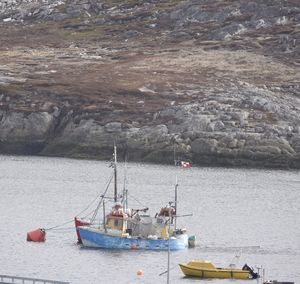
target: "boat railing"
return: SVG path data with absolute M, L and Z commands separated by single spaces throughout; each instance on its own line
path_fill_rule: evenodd
M 21 284 L 61 284 L 70 284 L 70 282 L 59 281 L 42 279 L 36 278 L 23 277 L 4 275 L 0 275 L 0 284 L 20 283 Z

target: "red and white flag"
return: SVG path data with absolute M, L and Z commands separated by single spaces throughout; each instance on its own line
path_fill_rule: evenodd
M 184 168 L 188 168 L 192 167 L 191 163 L 185 161 L 181 161 L 181 167 Z

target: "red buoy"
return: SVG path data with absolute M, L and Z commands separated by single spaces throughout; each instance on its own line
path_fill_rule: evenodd
M 44 242 L 45 240 L 46 232 L 45 234 L 45 229 L 38 229 L 27 233 L 27 241 L 40 242 Z

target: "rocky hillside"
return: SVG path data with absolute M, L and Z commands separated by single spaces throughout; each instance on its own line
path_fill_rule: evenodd
M 103 0 L 7 0 L 0 2 L 0 153 L 48 155 L 103 159 L 110 157 L 114 140 L 123 156 L 127 155 L 129 160 L 172 164 L 174 144 L 179 159 L 185 159 L 200 165 L 300 168 L 300 2 L 296 0 L 236 0 L 159 0 Z

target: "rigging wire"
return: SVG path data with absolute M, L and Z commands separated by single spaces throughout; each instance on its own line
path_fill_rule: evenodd
M 62 232 L 69 231 L 73 230 L 72 231 L 74 230 L 74 226 L 69 227 L 59 228 L 51 229 L 57 232 Z
M 88 206 L 76 215 L 77 216 L 78 216 L 84 212 L 91 207 L 91 206 L 99 197 L 99 195 L 97 195 L 95 199 L 94 197 L 94 200 L 93 200 L 87 205 Z M 113 173 L 112 173 L 106 185 L 106 187 L 104 195 L 105 195 L 106 192 L 108 187 L 110 184 L 113 177 Z M 90 213 L 86 215 L 85 217 L 89 215 L 90 214 L 92 213 L 90 211 Z M 103 196 L 102 194 L 101 197 Z
M 179 265 L 177 264 L 173 266 L 168 270 L 170 271 L 177 267 Z M 163 272 L 158 275 L 159 276 L 161 276 L 167 273 L 169 271 L 167 270 Z
M 108 184 L 107 182 L 107 186 L 104 192 L 101 196 L 101 198 L 97 206 L 91 219 L 92 224 L 93 223 L 99 210 L 104 198 L 106 194 L 110 184 L 114 176 L 114 173 L 113 173 L 110 178 Z
M 127 194 L 133 199 L 140 205 L 143 207 L 148 207 L 143 204 L 141 202 L 128 192 Z
M 45 229 L 45 231 L 47 231 L 55 229 L 63 226 L 70 223 L 74 222 L 73 218 L 72 220 L 67 221 L 61 224 L 59 224 L 55 226 L 48 228 Z M 88 204 L 88 206 L 75 216 L 78 216 L 87 210 L 99 197 L 100 196 L 96 196 L 96 197 L 93 201 Z M 106 186 L 106 188 L 104 194 L 102 195 L 101 196 L 102 199 L 100 200 L 102 201 L 107 191 L 113 177 L 113 175 L 112 173 Z M 99 208 L 101 204 L 102 203 L 100 201 L 96 209 L 97 210 L 92 211 L 86 215 L 85 216 L 84 218 L 88 216 L 92 213 L 94 212 L 93 218 L 95 218 L 96 215 Z
M 75 220 L 69 220 L 71 221 L 67 221 L 61 224 L 48 228 L 45 229 L 45 231 L 47 231 L 52 230 L 56 228 L 61 227 L 74 221 Z

